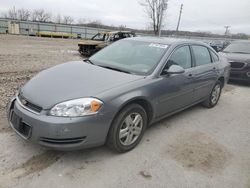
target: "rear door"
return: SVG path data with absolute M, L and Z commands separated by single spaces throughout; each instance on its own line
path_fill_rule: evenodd
M 195 69 L 194 67 L 193 77 L 195 84 L 194 96 L 194 100 L 197 101 L 204 99 L 209 95 L 217 79 L 217 63 L 219 62 L 214 62 L 214 61 L 209 50 L 206 46 L 198 45 L 191 45 L 191 49 L 193 58 L 195 63 Z
M 162 74 L 161 78 L 155 83 L 154 82 L 155 91 L 157 91 L 158 104 L 157 105 L 157 117 L 163 116 L 170 113 L 189 105 L 193 103 L 194 88 L 193 73 L 192 58 L 189 45 L 184 45 L 186 46 L 181 46 L 176 48 L 166 63 L 165 67 L 162 69 L 167 69 L 173 64 L 181 66 L 185 69 L 185 72 L 181 74 L 165 75 Z

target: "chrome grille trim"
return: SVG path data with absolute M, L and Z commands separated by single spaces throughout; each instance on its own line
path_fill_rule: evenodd
M 37 112 L 29 108 L 22 104 L 20 100 L 18 95 L 17 94 L 16 99 L 17 101 L 20 106 L 28 111 L 33 113 L 37 115 L 40 115 L 40 112 Z

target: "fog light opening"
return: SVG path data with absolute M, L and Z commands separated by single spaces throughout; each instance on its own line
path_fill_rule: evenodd
M 248 72 L 246 73 L 249 78 L 250 76 L 250 72 Z

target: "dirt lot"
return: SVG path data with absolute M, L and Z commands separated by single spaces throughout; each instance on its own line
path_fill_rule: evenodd
M 2 111 L 5 106 L 8 99 L 15 94 L 16 90 L 31 77 L 38 72 L 44 69 L 60 63 L 75 60 L 80 60 L 83 58 L 78 55 L 77 48 L 77 44 L 78 40 L 62 39 L 43 38 L 33 37 L 20 36 L 6 35 L 0 35 L 0 87 L 0 94 L 1 98 L 0 105 L 0 111 Z
M 86 187 L 90 188 L 103 187 L 181 187 L 201 187 L 250 188 L 250 86 L 238 85 L 227 85 L 217 106 L 212 109 L 206 109 L 198 105 L 158 123 L 151 127 L 146 133 L 140 145 L 132 151 L 124 154 L 117 154 L 104 147 L 82 151 L 68 152 L 59 152 L 51 151 L 37 145 L 25 142 L 14 133 L 8 126 L 4 113 L 4 108 L 8 99 L 15 93 L 16 89 L 36 73 L 45 68 L 71 60 L 78 60 L 82 59 L 77 52 L 77 40 L 57 39 L 0 35 L 0 144 L 0 187 L 24 187 Z

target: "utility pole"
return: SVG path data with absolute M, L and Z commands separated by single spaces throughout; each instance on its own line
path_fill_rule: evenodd
M 232 26 L 224 26 L 225 30 L 226 28 L 225 35 L 227 36 L 229 33 L 229 28 Z
M 179 15 L 178 24 L 177 23 L 176 34 L 178 32 L 181 19 L 182 12 L 183 8 L 183 4 L 181 4 Z

